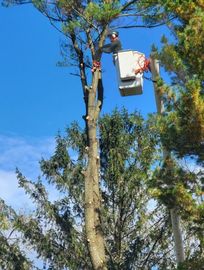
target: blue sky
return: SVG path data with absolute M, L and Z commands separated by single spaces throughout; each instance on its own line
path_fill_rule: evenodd
M 55 136 L 58 130 L 63 130 L 66 125 L 75 120 L 81 121 L 81 117 L 84 112 L 84 107 L 80 82 L 78 78 L 69 74 L 72 70 L 68 68 L 57 67 L 56 63 L 61 60 L 59 42 L 64 37 L 54 29 L 49 23 L 47 19 L 31 6 L 27 5 L 25 6 L 6 8 L 0 8 L 0 29 L 1 33 L 0 54 L 1 63 L 0 64 L 1 88 L 0 112 L 1 118 L 0 133 L 7 134 L 36 137 L 43 136 Z M 112 63 L 112 59 L 110 55 L 104 55 L 102 63 L 104 74 L 105 98 L 103 112 L 109 112 L 116 106 L 120 107 L 124 106 L 132 110 L 138 109 L 141 113 L 146 114 L 155 110 L 155 105 L 153 93 L 153 88 L 151 82 L 145 80 L 144 85 L 144 94 L 141 96 L 121 97 L 118 90 L 115 71 Z M 159 44 L 162 31 L 159 27 L 155 29 L 144 29 L 122 30 L 120 32 L 121 39 L 124 49 L 132 49 L 144 52 L 148 57 L 153 43 Z
M 59 130 L 63 131 L 73 120 L 79 121 L 83 125 L 82 115 L 84 114 L 84 106 L 81 85 L 78 77 L 69 74 L 74 71 L 70 68 L 57 67 L 57 62 L 61 60 L 60 51 L 60 41 L 65 37 L 53 28 L 45 17 L 30 5 L 24 5 L 8 8 L 0 7 L 0 31 L 1 35 L 0 50 L 0 86 L 1 90 L 0 109 L 0 196 L 14 206 L 24 202 L 23 191 L 19 191 L 15 173 L 16 166 L 28 177 L 32 179 L 40 174 L 38 161 L 43 157 L 50 156 L 54 149 L 54 138 Z M 125 107 L 130 111 L 139 110 L 144 116 L 156 110 L 152 83 L 144 79 L 144 94 L 139 96 L 121 97 L 118 89 L 115 68 L 112 62 L 112 56 L 103 54 L 102 64 L 104 89 L 104 104 L 102 113 L 111 112 L 116 106 L 120 108 Z M 120 38 L 124 49 L 133 49 L 144 53 L 148 58 L 153 43 L 159 46 L 161 37 L 167 30 L 163 27 L 151 29 L 138 28 L 130 30 L 120 30 Z M 150 78 L 150 73 L 145 75 Z
M 1 35 L 0 50 L 0 86 L 1 90 L 0 109 L 0 196 L 14 206 L 24 200 L 23 191 L 19 191 L 15 173 L 16 166 L 28 177 L 33 179 L 40 173 L 38 161 L 43 157 L 50 156 L 54 149 L 54 138 L 59 130 L 63 131 L 73 120 L 79 121 L 83 125 L 82 115 L 84 114 L 84 106 L 81 85 L 78 77 L 69 74 L 74 71 L 70 68 L 57 67 L 57 62 L 61 60 L 60 51 L 60 41 L 65 37 L 53 28 L 45 17 L 30 5 L 24 5 L 8 8 L 0 7 L 0 31 Z M 111 112 L 116 106 L 120 108 L 124 106 L 130 111 L 139 110 L 144 116 L 156 110 L 152 83 L 144 79 L 144 94 L 139 96 L 121 97 L 117 85 L 116 74 L 111 55 L 104 55 L 102 61 L 103 79 L 105 92 L 103 113 Z M 168 31 L 163 27 L 151 29 L 144 29 L 120 30 L 120 38 L 124 49 L 133 49 L 144 53 L 149 56 L 152 44 L 159 45 L 162 34 Z M 145 75 L 150 78 L 150 73 Z

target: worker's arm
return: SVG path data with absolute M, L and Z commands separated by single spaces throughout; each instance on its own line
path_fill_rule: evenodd
M 112 43 L 104 45 L 101 49 L 102 52 L 107 53 L 112 53 L 113 49 Z
M 112 53 L 113 52 L 112 43 L 104 45 L 102 48 L 100 48 L 96 51 L 95 58 L 94 60 L 99 61 L 100 57 L 99 57 L 102 52 L 107 53 Z
M 107 44 L 100 48 L 96 50 L 95 59 L 93 60 L 99 61 L 99 58 L 101 57 L 99 57 L 102 52 L 107 53 L 112 53 L 112 43 L 108 44 Z
M 122 49 L 121 46 L 121 44 L 119 40 L 117 40 L 115 41 L 105 45 L 101 48 L 96 51 L 95 60 L 99 61 L 99 56 L 102 52 L 107 53 L 112 53 L 114 54 L 118 52 L 118 51 Z
M 114 41 L 109 44 L 103 46 L 102 48 L 102 52 L 108 53 L 112 53 L 114 54 L 121 50 L 122 48 L 121 43 L 118 39 Z

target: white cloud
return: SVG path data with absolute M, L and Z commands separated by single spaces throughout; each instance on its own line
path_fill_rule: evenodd
M 40 173 L 39 161 L 40 161 L 42 157 L 46 158 L 53 154 L 55 143 L 54 139 L 48 138 L 24 138 L 9 136 L 0 135 L 0 197 L 9 205 L 19 210 L 22 209 L 26 211 L 27 209 L 31 209 L 32 205 L 31 201 L 25 193 L 23 189 L 18 187 L 18 183 L 15 172 L 16 167 L 29 179 L 35 180 Z M 57 192 L 52 189 L 54 188 L 47 186 L 52 198 L 54 198 L 57 196 Z
M 35 207 L 28 195 L 25 194 L 24 189 L 19 187 L 18 182 L 15 171 L 17 166 L 22 173 L 27 178 L 35 181 L 40 174 L 40 169 L 39 162 L 42 157 L 47 158 L 53 154 L 55 146 L 55 140 L 51 138 L 22 138 L 14 136 L 8 136 L 0 135 L 0 198 L 4 200 L 6 204 L 10 206 L 18 212 L 25 214 L 31 212 Z M 30 247 L 24 244 L 20 244 L 21 248 L 27 255 L 38 267 L 42 268 L 43 264 L 42 260 L 37 258 L 36 252 Z M 49 196 L 49 200 L 53 201 L 60 198 L 61 196 L 57 190 L 52 186 L 45 183 Z M 15 232 L 15 237 L 19 236 L 19 232 Z
M 23 171 L 30 176 L 36 176 L 36 170 L 40 171 L 39 170 L 39 162 L 42 157 L 48 157 L 53 152 L 55 143 L 54 144 L 54 139 L 47 138 L 39 139 L 33 138 L 29 138 L 9 137 L 0 135 L 0 169 L 8 171 L 15 171 L 16 167 Z
M 6 203 L 6 204 L 10 205 L 16 209 L 24 209 L 25 211 L 32 206 L 22 189 L 18 188 L 18 184 L 15 173 L 7 171 L 0 170 L 0 196 Z

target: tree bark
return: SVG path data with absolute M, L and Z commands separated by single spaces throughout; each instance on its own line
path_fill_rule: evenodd
M 183 245 L 182 234 L 180 226 L 180 218 L 176 209 L 177 208 L 174 208 L 170 210 L 171 219 L 173 235 L 174 236 L 175 248 L 176 257 L 177 261 L 177 266 L 185 260 L 184 253 L 184 249 Z
M 98 108 L 99 104 L 96 101 L 96 97 L 98 86 L 100 71 L 96 70 L 93 74 L 92 86 L 89 90 L 88 99 L 88 114 L 86 118 L 88 129 L 88 164 L 86 173 L 85 178 L 85 225 L 88 244 L 92 262 L 93 268 L 96 270 L 103 269 L 103 270 L 107 269 L 106 267 L 105 248 L 101 224 L 100 215 L 100 203 L 99 178 L 99 156 L 98 149 L 97 132 Z
M 84 205 L 85 215 L 85 224 L 86 236 L 92 264 L 94 270 L 107 270 L 106 263 L 105 246 L 102 228 L 100 211 L 101 207 L 101 198 L 99 186 L 99 177 L 100 165 L 98 149 L 97 130 L 97 123 L 99 115 L 103 102 L 103 87 L 100 68 L 97 68 L 92 74 L 92 82 L 91 86 L 88 86 L 86 76 L 83 56 L 83 52 L 77 42 L 76 34 L 72 33 L 71 37 L 73 45 L 78 57 L 80 74 L 86 111 L 86 116 L 84 117 L 86 125 L 87 142 L 88 162 L 87 168 L 85 174 L 85 201 Z M 90 29 L 86 30 L 88 43 L 90 47 L 92 59 L 95 57 L 95 47 L 90 33 Z M 100 35 L 99 44 L 99 48 L 103 45 L 107 32 L 107 26 L 106 25 Z

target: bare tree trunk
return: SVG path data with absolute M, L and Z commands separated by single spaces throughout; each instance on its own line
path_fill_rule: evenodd
M 85 226 L 86 234 L 92 265 L 94 270 L 107 270 L 106 264 L 105 247 L 101 221 L 101 199 L 99 185 L 99 174 L 100 168 L 99 155 L 98 151 L 99 147 L 97 139 L 97 123 L 99 115 L 103 102 L 103 87 L 100 68 L 96 68 L 92 75 L 92 84 L 89 88 L 87 84 L 85 69 L 83 52 L 77 42 L 76 35 L 72 32 L 71 39 L 78 57 L 80 74 L 83 91 L 86 110 L 86 116 L 84 117 L 86 124 L 87 143 L 88 161 L 87 169 L 85 173 L 85 201 L 84 205 L 85 211 Z M 95 53 L 95 47 L 90 33 L 90 29 L 87 29 L 86 32 L 88 41 L 91 51 L 92 59 L 94 59 Z M 99 41 L 99 47 L 103 46 L 107 31 L 107 25 L 101 33 Z
M 178 265 L 185 260 L 184 250 L 182 237 L 182 233 L 180 227 L 180 218 L 176 209 L 177 208 L 172 208 L 174 209 L 170 209 L 171 221 L 172 225 L 172 229 L 174 240 L 175 246 L 175 250 L 177 265 Z M 154 84 L 155 100 L 156 98 L 157 112 L 160 114 L 164 112 L 163 101 L 162 103 L 161 95 L 157 87 L 156 79 L 157 81 L 159 77 L 159 65 L 158 60 L 155 59 L 153 55 L 152 55 L 150 59 L 150 66 L 152 74 L 152 79 Z M 167 151 L 163 146 L 163 156 L 164 160 L 170 155 L 169 151 Z
M 106 264 L 105 251 L 103 235 L 101 226 L 100 211 L 100 204 L 99 177 L 99 155 L 98 151 L 97 130 L 97 124 L 98 116 L 100 109 L 100 102 L 96 103 L 96 97 L 98 86 L 100 71 L 96 70 L 93 74 L 92 86 L 89 90 L 88 97 L 88 114 L 86 118 L 88 129 L 88 164 L 87 171 L 85 177 L 85 224 L 87 239 L 91 257 L 92 263 L 95 270 L 103 269 L 107 269 Z
M 184 249 L 183 245 L 182 234 L 180 226 L 180 218 L 178 214 L 176 209 L 174 208 L 170 210 L 171 218 L 172 227 L 174 239 L 175 245 L 175 250 L 177 262 L 177 266 L 185 260 L 184 253 Z

